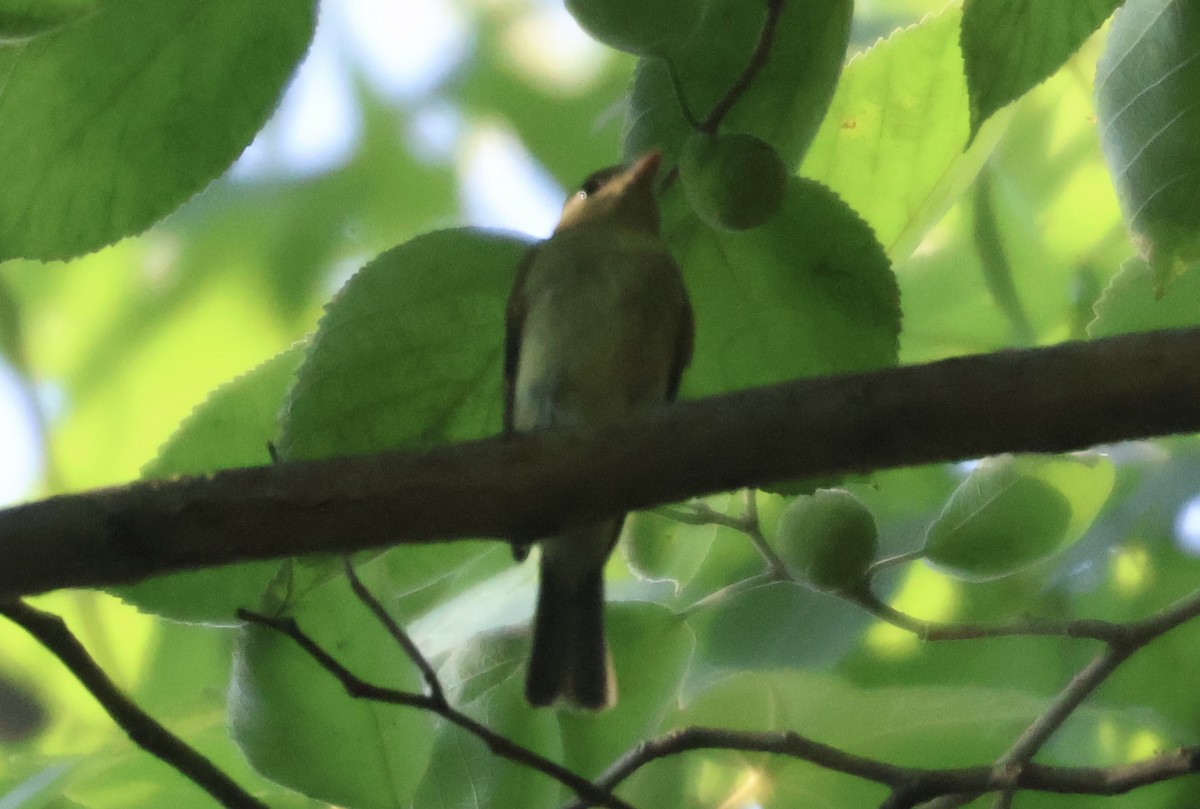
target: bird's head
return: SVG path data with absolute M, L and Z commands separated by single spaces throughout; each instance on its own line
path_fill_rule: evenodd
M 654 190 L 654 181 L 662 160 L 662 152 L 652 151 L 627 166 L 618 165 L 595 172 L 565 202 L 556 233 L 572 228 L 594 224 L 612 227 L 644 230 L 658 234 L 660 221 Z

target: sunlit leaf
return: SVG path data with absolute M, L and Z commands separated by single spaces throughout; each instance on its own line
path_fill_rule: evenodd
M 852 59 L 844 71 L 826 117 L 800 169 L 802 175 L 825 183 L 867 221 L 890 256 L 898 259 L 907 256 L 968 185 L 991 150 L 998 133 L 982 137 L 964 154 L 969 132 L 967 93 L 958 41 L 960 12 L 952 7 L 909 28 L 900 30 Z

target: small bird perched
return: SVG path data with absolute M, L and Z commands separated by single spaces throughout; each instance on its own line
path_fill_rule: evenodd
M 654 182 L 662 157 L 653 151 L 627 167 L 615 166 L 595 173 L 565 202 L 560 222 L 551 237 L 530 250 L 518 269 L 506 312 L 504 425 L 506 433 L 563 425 L 602 425 L 673 400 L 692 352 L 693 330 L 692 314 L 680 270 L 661 237 Z M 562 698 L 575 706 L 599 711 L 615 703 L 616 687 L 604 635 L 603 569 L 620 533 L 623 516 L 542 538 L 539 588 L 525 696 L 533 706 L 547 706 Z

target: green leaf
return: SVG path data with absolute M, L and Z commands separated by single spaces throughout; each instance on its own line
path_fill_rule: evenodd
M 1000 456 L 983 460 L 961 484 L 927 532 L 924 556 L 949 574 L 969 580 L 982 580 L 1007 575 L 1066 548 L 1080 538 L 1095 519 L 1113 488 L 1116 470 L 1105 456 L 1080 454 L 1068 456 Z
M 800 3 L 784 3 L 769 60 L 725 119 L 724 131 L 752 133 L 774 145 L 787 165 L 796 166 L 810 144 L 832 97 L 846 52 L 853 5 L 849 0 L 812 0 Z M 686 105 L 694 116 L 702 120 L 735 83 L 746 67 L 765 20 L 767 4 L 730 0 L 711 0 L 696 32 L 671 60 L 680 79 Z M 682 110 L 665 59 L 640 59 L 630 99 L 630 124 L 623 151 L 629 159 L 656 147 L 674 157 L 693 130 Z
M 614 48 L 641 55 L 668 55 L 682 42 L 686 40 L 703 9 L 703 0 L 671 0 L 655 3 L 644 3 L 639 0 L 624 0 L 618 3 L 611 0 L 566 0 L 565 6 L 581 27 L 597 40 Z
M 639 578 L 655 581 L 671 581 L 680 586 L 690 581 L 702 564 L 719 528 L 715 525 L 694 526 L 683 523 L 662 513 L 647 511 L 628 515 L 620 546 L 626 561 Z M 719 496 L 726 503 L 729 496 Z
M 966 0 L 963 9 L 961 40 L 967 82 L 970 92 L 971 138 L 977 134 L 982 123 L 999 109 L 1020 97 L 1056 71 L 1113 12 L 1124 0 L 1073 0 L 1067 3 L 1048 3 L 1041 0 Z
M 703 607 L 687 618 L 696 634 L 698 658 L 707 664 L 727 669 L 812 668 L 827 667 L 844 657 L 858 642 L 858 636 L 871 620 L 862 610 L 839 598 L 819 593 L 793 582 L 775 582 L 747 590 Z
M 616 706 L 602 714 L 594 715 L 559 711 L 564 752 L 561 763 L 586 777 L 595 777 L 623 753 L 654 732 L 670 709 L 677 701 L 683 679 L 691 661 L 695 642 L 692 632 L 683 619 L 657 604 L 625 602 L 606 607 L 606 630 L 617 679 L 618 700 Z
M 1128 0 L 1111 25 L 1107 47 L 1096 71 L 1096 101 L 1105 155 L 1128 224 L 1154 273 L 1157 285 L 1162 287 L 1200 255 L 1200 210 L 1195 191 L 1200 168 L 1200 107 L 1195 102 L 1200 89 L 1200 9 L 1190 0 Z
M 697 321 L 695 358 L 682 383 L 687 396 L 698 396 L 802 377 L 891 366 L 896 362 L 900 316 L 897 286 L 887 258 L 868 227 L 840 200 L 817 182 L 792 178 L 781 211 L 764 226 L 743 232 L 714 231 L 699 222 L 675 192 L 664 201 L 664 231 L 685 274 Z
M 529 708 L 523 693 L 523 665 L 528 648 L 523 629 L 516 633 L 511 630 L 482 634 L 454 653 L 440 675 L 459 684 L 457 707 L 513 741 L 557 761 L 562 757 L 561 736 L 555 712 Z M 412 805 L 430 809 L 468 807 L 520 807 L 527 809 L 557 806 L 561 790 L 557 783 L 531 768 L 513 763 L 494 754 L 481 742 L 462 729 L 447 723 L 440 728 L 431 760 Z M 446 668 L 455 670 L 449 678 L 445 677 Z
M 230 729 L 233 737 L 255 769 L 268 778 L 328 802 L 359 807 L 391 807 L 408 803 L 428 762 L 434 740 L 432 715 L 424 711 L 351 698 L 337 681 L 291 639 L 273 630 L 251 625 L 240 631 L 229 694 Z M 420 692 L 422 683 L 410 660 L 352 592 L 344 579 L 335 579 L 310 592 L 291 612 L 301 629 L 336 660 L 366 681 L 382 686 Z
M 24 43 L 0 47 L 0 75 L 5 77 L 0 118 L 0 260 L 18 256 L 45 260 L 76 256 L 141 231 L 185 201 L 230 165 L 270 114 L 290 73 L 306 50 L 314 27 L 314 0 L 281 0 L 264 3 L 218 0 L 198 4 L 184 0 L 112 0 L 84 20 Z
M 1200 269 L 1193 269 L 1183 274 L 1159 294 L 1151 270 L 1143 261 L 1134 259 L 1126 263 L 1114 277 L 1095 306 L 1095 318 L 1087 327 L 1088 336 L 1095 338 L 1136 332 L 1188 327 L 1200 325 Z
M 217 389 L 186 419 L 142 472 L 145 479 L 202 474 L 230 467 L 270 464 L 268 443 L 276 434 L 278 409 L 304 353 L 297 346 L 273 358 L 252 371 Z M 109 591 L 142 610 L 176 620 L 222 624 L 233 624 L 237 608 L 254 608 L 280 565 L 277 561 L 263 561 L 160 576 L 132 585 L 113 588 Z
M 37 36 L 83 18 L 97 10 L 97 0 L 0 0 L 0 46 L 6 41 L 15 41 Z
M 853 58 L 844 71 L 828 113 L 800 169 L 802 175 L 824 182 L 867 221 L 890 256 L 897 259 L 907 256 L 971 182 L 1003 129 L 999 128 L 963 153 L 969 137 L 967 94 L 958 42 L 959 10 L 951 8 L 916 25 L 899 31 Z
M 285 459 L 315 458 L 482 437 L 499 431 L 502 394 L 501 377 L 506 299 L 517 265 L 528 244 L 516 238 L 469 229 L 429 233 L 382 254 L 356 274 L 328 306 L 288 400 L 283 418 L 279 449 Z
M 303 346 L 294 346 L 214 391 L 181 424 L 176 431 L 161 447 L 157 456 L 143 468 L 143 479 L 167 478 L 178 475 L 199 475 L 231 467 L 261 465 L 270 462 L 269 444 L 278 430 L 277 421 L 280 406 L 304 355 Z

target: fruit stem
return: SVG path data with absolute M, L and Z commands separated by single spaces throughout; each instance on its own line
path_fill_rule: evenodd
M 705 119 L 697 128 L 701 131 L 714 135 L 724 119 L 736 103 L 749 88 L 754 79 L 768 61 L 778 23 L 784 7 L 784 0 L 767 0 L 767 16 L 755 47 L 747 64 L 738 78 L 725 94 L 716 104 Z

